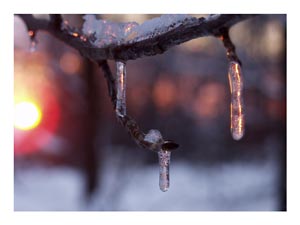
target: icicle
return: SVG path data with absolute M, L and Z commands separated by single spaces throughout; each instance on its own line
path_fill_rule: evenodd
M 123 117 L 126 115 L 126 65 L 124 62 L 118 61 L 116 62 L 117 72 L 117 79 L 116 84 L 117 88 L 117 92 L 116 111 L 117 115 Z
M 171 151 L 160 150 L 158 153 L 159 161 L 159 186 L 161 191 L 166 192 L 169 188 L 170 181 L 169 178 L 169 168 L 171 155 Z
M 243 137 L 244 133 L 245 120 L 244 117 L 244 106 L 242 94 L 243 90 L 243 80 L 241 68 L 238 62 L 232 60 L 229 64 L 228 78 L 229 80 L 231 96 L 231 106 L 230 104 L 231 111 L 231 130 L 232 136 L 234 140 L 239 140 Z
M 31 30 L 30 31 L 29 29 L 28 34 L 30 38 L 30 43 L 29 50 L 30 52 L 34 52 L 36 51 L 37 41 L 35 38 L 35 33 L 36 35 L 35 31 Z

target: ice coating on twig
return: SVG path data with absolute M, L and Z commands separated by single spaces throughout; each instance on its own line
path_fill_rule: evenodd
M 146 21 L 140 25 L 135 27 L 132 31 L 137 33 L 139 37 L 138 39 L 141 39 L 146 38 L 150 36 L 155 33 L 156 34 L 168 31 L 168 30 L 176 28 L 176 27 L 181 24 L 179 22 L 186 20 L 184 19 L 192 18 L 191 16 L 184 14 L 166 14 L 159 17 L 154 18 Z
M 126 65 L 124 62 L 118 61 L 116 63 L 117 71 L 116 84 L 117 88 L 117 92 L 116 109 L 116 113 L 117 115 L 122 117 L 126 115 Z
M 96 19 L 96 15 L 86 15 L 82 17 L 85 21 L 82 28 L 82 32 L 88 37 L 93 37 L 88 39 L 95 45 L 99 47 L 110 45 L 118 45 L 125 42 L 129 42 L 135 40 L 141 41 L 150 37 L 158 34 L 167 32 L 180 26 L 181 22 L 187 19 L 194 18 L 184 14 L 167 14 L 146 21 L 139 25 L 138 23 L 134 22 L 121 23 L 109 21 L 108 20 Z
M 171 156 L 171 152 L 169 151 L 160 150 L 158 153 L 159 161 L 159 186 L 161 191 L 166 192 L 169 188 L 170 183 L 169 172 L 170 160 Z
M 115 45 L 122 43 L 132 28 L 138 25 L 136 22 L 119 23 L 101 19 L 97 20 L 95 15 L 86 15 L 82 17 L 85 21 L 82 28 L 82 32 L 89 37 L 93 36 L 95 37 L 88 39 L 94 44 L 98 46 Z
M 231 116 L 231 130 L 232 136 L 234 140 L 239 140 L 243 137 L 244 133 L 245 123 L 244 108 L 243 95 L 242 97 L 243 91 L 243 79 L 241 67 L 238 62 L 234 61 L 230 61 L 229 64 L 228 78 L 229 80 L 231 96 L 231 102 L 230 106 Z

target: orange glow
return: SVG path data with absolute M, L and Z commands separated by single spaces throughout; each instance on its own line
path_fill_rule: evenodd
M 120 78 L 121 86 L 121 90 L 124 90 L 125 86 L 124 88 L 124 73 L 122 70 Z
M 242 134 L 243 130 L 242 132 L 243 128 L 242 115 L 240 118 L 239 116 L 238 123 L 238 133 L 241 134 Z
M 79 35 L 79 34 L 75 32 L 71 34 L 73 35 L 71 36 L 78 37 Z
M 15 127 L 21 130 L 29 130 L 34 128 L 38 126 L 40 123 L 42 116 L 41 110 L 40 109 L 34 102 L 28 101 L 23 101 L 15 104 L 15 122 L 14 120 Z
M 209 83 L 200 87 L 195 97 L 195 100 L 193 106 L 194 112 L 202 119 L 213 119 L 215 118 L 222 113 L 225 109 L 224 105 L 225 97 L 225 87 L 221 84 L 214 82 L 213 83 Z
M 34 31 L 33 30 L 29 30 L 28 33 L 29 36 L 32 37 L 34 36 Z
M 79 72 L 81 67 L 81 62 L 79 57 L 75 53 L 67 52 L 63 54 L 60 59 L 59 62 L 60 67 L 64 73 L 69 74 L 75 74 Z
M 154 88 L 153 92 L 153 96 L 155 104 L 159 109 L 163 111 L 167 111 L 169 110 L 175 105 L 176 101 L 175 97 L 176 93 L 176 89 L 175 84 L 170 80 L 165 78 L 161 78 L 163 79 L 158 80 Z
M 241 75 L 240 71 L 240 67 L 238 63 L 235 63 L 234 68 L 237 78 L 238 82 L 242 81 L 241 80 L 241 76 L 240 78 Z

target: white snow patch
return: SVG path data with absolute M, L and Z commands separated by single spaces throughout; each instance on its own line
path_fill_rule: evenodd
M 25 211 L 64 210 L 80 210 L 81 204 L 81 196 L 83 191 L 81 174 L 72 169 L 63 167 L 55 168 L 36 167 L 34 167 L 20 170 L 16 169 L 15 174 L 14 199 L 14 207 L 16 211 Z
M 151 34 L 155 31 L 155 32 L 159 33 L 164 31 L 172 25 L 174 25 L 175 26 L 171 28 L 174 29 L 179 23 L 180 22 L 186 20 L 184 19 L 192 18 L 191 16 L 184 14 L 166 14 L 159 17 L 154 18 L 146 21 L 140 25 L 135 27 L 132 31 L 136 31 L 139 35 L 140 36 L 147 36 Z
M 67 168 L 45 169 L 37 167 L 16 171 L 15 186 L 15 210 L 119 210 L 158 211 L 163 210 L 190 211 L 245 210 L 276 210 L 277 199 L 276 192 L 276 169 L 273 163 L 261 164 L 248 164 L 242 163 L 228 164 L 214 167 L 194 166 L 187 163 L 173 162 L 170 168 L 170 189 L 166 192 L 161 192 L 158 185 L 159 177 L 159 166 L 152 166 L 142 167 L 141 164 L 129 165 L 125 168 L 116 166 L 115 162 L 107 163 L 102 179 L 101 188 L 93 195 L 91 205 L 86 205 L 83 201 L 83 180 L 80 173 Z

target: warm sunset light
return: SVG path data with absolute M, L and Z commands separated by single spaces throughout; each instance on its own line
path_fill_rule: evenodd
M 15 127 L 21 130 L 29 130 L 34 128 L 38 126 L 41 120 L 42 115 L 41 111 L 37 105 L 32 102 L 28 101 L 23 101 L 15 104 L 15 119 L 14 123 Z

